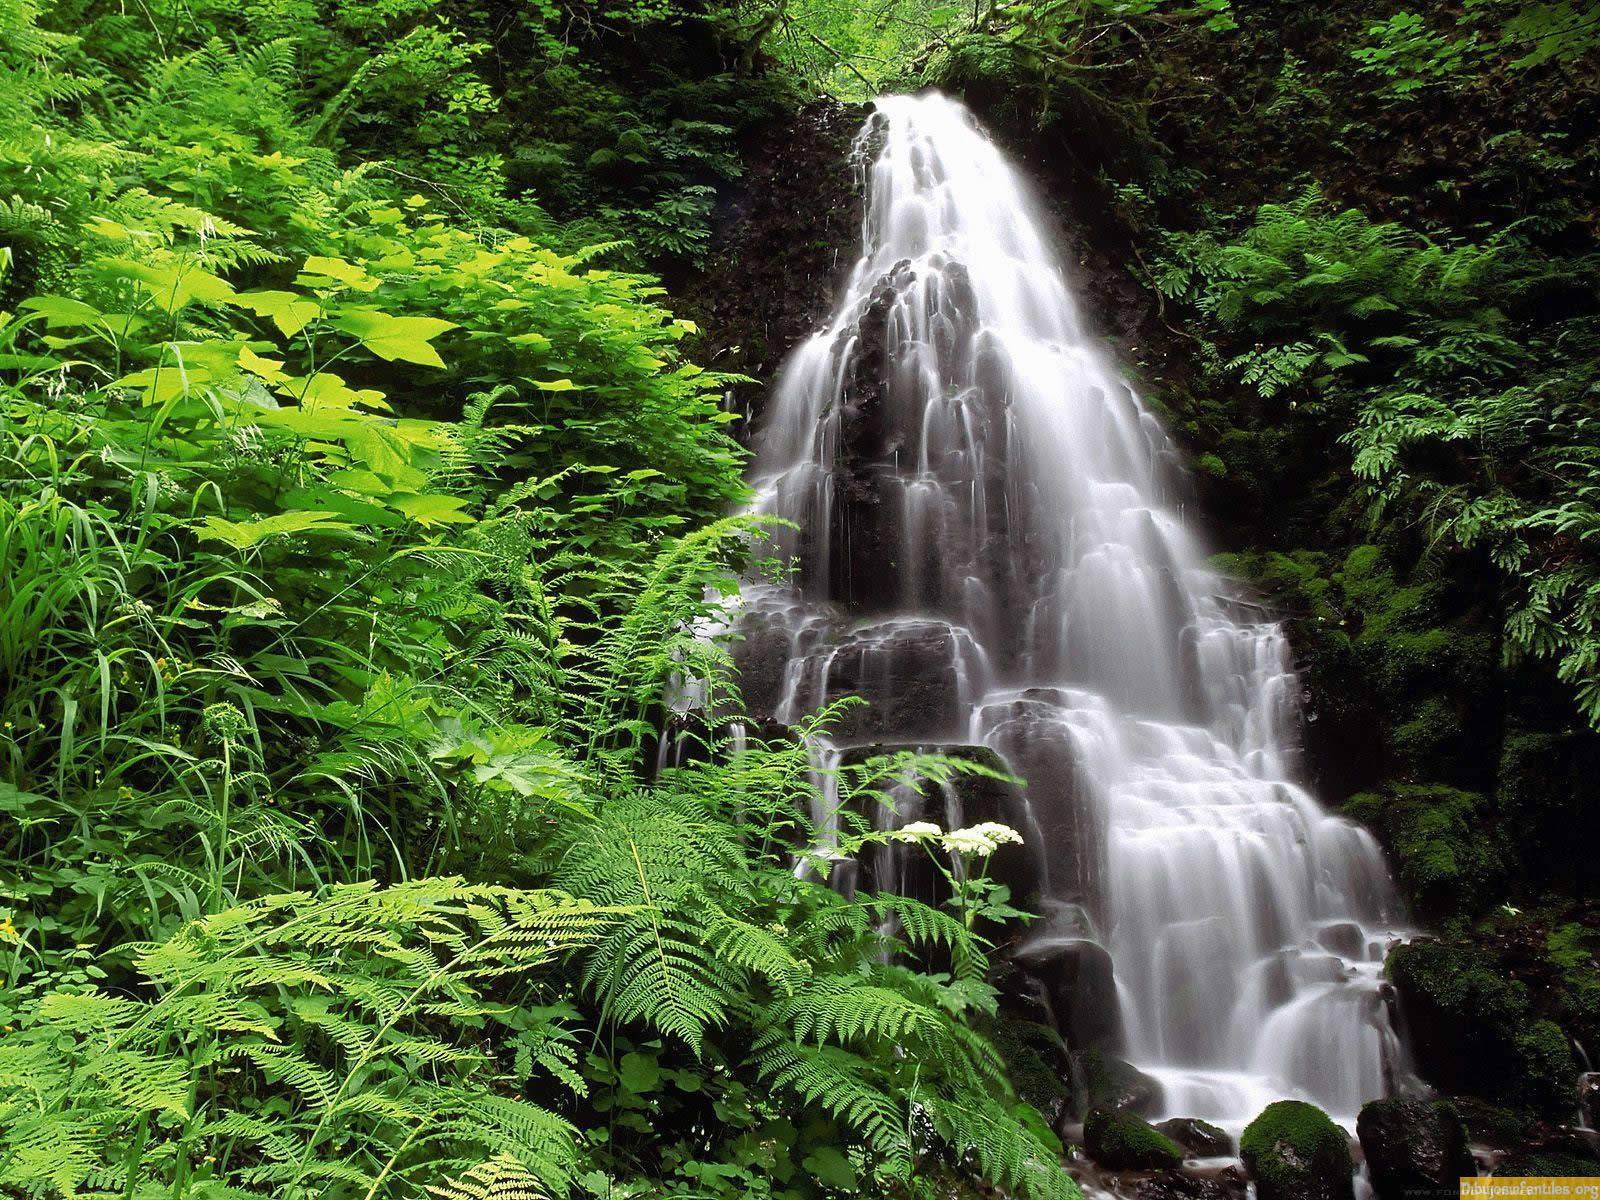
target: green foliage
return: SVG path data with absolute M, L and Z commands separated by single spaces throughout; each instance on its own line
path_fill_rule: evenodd
M 1590 723 L 1600 727 L 1600 517 L 1600 465 L 1594 454 L 1592 358 L 1583 351 L 1600 336 L 1592 316 L 1549 325 L 1519 323 L 1518 315 L 1558 280 L 1592 291 L 1591 263 L 1559 264 L 1542 257 L 1511 232 L 1486 244 L 1431 242 L 1396 224 L 1375 224 L 1354 210 L 1327 212 L 1314 188 L 1288 205 L 1264 205 L 1238 236 L 1223 241 L 1210 234 L 1172 234 L 1158 284 L 1168 296 L 1187 299 L 1223 326 L 1257 339 L 1253 348 L 1222 362 L 1221 371 L 1307 417 L 1350 424 L 1342 439 L 1354 452 L 1352 466 L 1380 516 L 1398 511 L 1426 522 L 1432 554 L 1454 551 L 1484 557 L 1505 579 L 1504 652 L 1509 663 L 1527 657 L 1550 661 Z
M 1364 70 L 1384 77 L 1388 91 L 1399 98 L 1432 84 L 1458 82 L 1465 72 L 1467 57 L 1475 47 L 1472 40 L 1449 37 L 1430 28 L 1422 15 L 1407 11 L 1395 14 L 1384 22 L 1372 25 L 1366 32 L 1373 42 L 1352 52 Z
M 502 1070 L 482 1043 L 518 1006 L 488 996 L 500 980 L 518 982 L 592 937 L 613 914 L 555 895 L 427 879 L 382 889 L 363 883 L 264 898 L 193 921 L 167 942 L 139 953 L 135 966 L 153 1000 L 136 1000 L 97 989 L 49 992 L 0 1047 L 0 1110 L 10 1147 L 3 1170 L 7 1185 L 77 1194 L 86 1184 L 140 1195 L 159 1179 L 179 1194 L 417 1194 L 418 1186 L 491 1155 L 503 1156 L 551 1190 L 566 1186 L 577 1162 L 577 1132 L 567 1120 L 495 1087 Z
M 1507 1156 L 1496 1165 L 1493 1175 L 1504 1178 L 1600 1178 L 1600 1166 L 1594 1159 L 1559 1151 L 1545 1151 L 1536 1153 L 1518 1153 Z
M 1482 910 L 1505 890 L 1507 872 L 1497 840 L 1484 836 L 1494 820 L 1484 796 L 1440 786 L 1400 784 L 1387 793 L 1364 793 L 1351 797 L 1344 807 L 1345 814 L 1377 831 L 1391 852 L 1401 884 L 1419 914 L 1434 920 Z
M 656 775 L 653 750 L 666 714 L 689 699 L 720 722 L 740 712 L 727 647 L 717 638 L 759 523 L 721 516 L 745 496 L 720 397 L 731 380 L 691 364 L 653 278 L 599 265 L 617 246 L 574 249 L 581 221 L 557 228 L 512 187 L 494 146 L 507 97 L 544 71 L 570 71 L 531 111 L 613 117 L 614 153 L 560 179 L 602 215 L 589 231 L 646 231 L 644 254 L 692 257 L 704 243 L 710 182 L 735 174 L 734 126 L 685 114 L 744 102 L 733 86 L 655 79 L 650 119 L 627 120 L 632 95 L 552 33 L 568 14 L 538 7 L 516 17 L 537 51 L 524 79 L 487 79 L 485 19 L 427 3 L 321 6 L 56 6 L 48 33 L 32 5 L 1 6 L 0 90 L 19 116 L 0 161 L 8 218 L 0 349 L 0 854 L 11 889 L 0 912 L 0 1188 L 20 1194 L 329 1197 L 762 1196 L 809 1200 L 873 1190 L 924 1198 L 948 1180 L 990 1181 L 1027 1200 L 1072 1200 L 1055 1135 L 1016 1095 L 975 1019 L 995 1010 L 982 935 L 1012 911 L 953 835 L 932 845 L 944 870 L 972 884 L 952 912 L 895 896 L 841 896 L 822 878 L 833 861 L 888 837 L 859 829 L 829 846 L 804 817 L 819 797 L 803 744 L 745 749 L 706 729 L 703 762 Z M 884 784 L 979 768 L 911 757 L 853 767 L 841 797 L 885 802 Z M 631 37 L 689 19 L 668 5 L 603 13 Z
M 1240 1156 L 1256 1180 L 1262 1196 L 1285 1199 L 1313 1191 L 1314 1187 L 1338 1194 L 1339 1189 L 1329 1186 L 1334 1179 L 1347 1181 L 1354 1172 L 1348 1137 L 1320 1108 L 1302 1101 L 1287 1100 L 1271 1103 L 1246 1127 L 1240 1137 Z
M 1140 1116 L 1127 1110 L 1106 1106 L 1095 1106 L 1085 1116 L 1084 1134 L 1089 1154 L 1101 1165 L 1113 1170 L 1145 1170 L 1178 1167 L 1185 1157 L 1181 1148 Z
M 1364 71 L 1382 78 L 1387 95 L 1400 100 L 1431 86 L 1459 87 L 1471 81 L 1484 60 L 1503 60 L 1511 71 L 1526 70 L 1550 62 L 1567 63 L 1580 61 L 1600 46 L 1600 6 L 1563 0 L 1555 4 L 1522 0 L 1467 0 L 1455 19 L 1456 32 L 1446 33 L 1417 12 L 1403 11 L 1365 30 L 1370 42 L 1352 52 Z
M 1443 1084 L 1560 1119 L 1568 1115 L 1573 1104 L 1571 1048 L 1559 1025 L 1535 1012 L 1525 983 L 1505 976 L 1485 952 L 1475 948 L 1420 941 L 1400 947 L 1390 954 L 1384 970 L 1399 990 L 1409 1021 L 1429 1023 L 1417 1044 L 1419 1064 L 1427 1075 Z

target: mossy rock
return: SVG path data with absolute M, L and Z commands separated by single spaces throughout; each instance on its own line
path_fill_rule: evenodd
M 1397 783 L 1350 797 L 1343 807 L 1343 814 L 1373 829 L 1390 854 L 1399 881 L 1415 911 L 1436 922 L 1481 911 L 1489 897 L 1504 893 L 1504 866 L 1496 843 L 1483 835 L 1492 822 L 1490 803 L 1484 795 L 1444 786 Z
M 1384 970 L 1397 988 L 1410 1032 L 1415 1062 L 1424 1079 L 1446 1090 L 1472 1093 L 1498 1103 L 1527 1108 L 1554 1119 L 1566 1120 L 1575 1104 L 1573 1085 L 1576 1070 L 1568 1040 L 1558 1024 L 1536 1016 L 1525 985 L 1505 974 L 1488 954 L 1478 948 L 1414 941 L 1394 949 Z
M 1085 1149 L 1095 1162 L 1111 1170 L 1141 1170 L 1171 1168 L 1181 1165 L 1184 1155 L 1178 1145 L 1138 1115 L 1127 1110 L 1103 1105 L 1089 1109 L 1084 1125 Z
M 1007 1013 L 982 1023 L 983 1032 L 991 1039 L 1006 1065 L 1008 1076 L 1020 1097 L 1053 1122 L 1060 1117 L 1071 1105 L 1070 1058 L 1060 1035 L 1046 1025 Z
M 1240 1140 L 1241 1159 L 1257 1182 L 1257 1200 L 1353 1200 L 1354 1163 L 1350 1152 L 1348 1135 L 1319 1108 L 1303 1101 L 1287 1100 L 1272 1103 L 1245 1128 Z
M 1461 1118 L 1471 1142 L 1503 1150 L 1521 1144 L 1528 1135 L 1532 1122 L 1525 1113 L 1471 1096 L 1455 1096 L 1450 1100 Z

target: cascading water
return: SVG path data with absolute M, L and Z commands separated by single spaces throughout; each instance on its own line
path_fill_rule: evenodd
M 1364 830 L 1326 814 L 1292 778 L 1297 686 L 1282 633 L 1209 570 L 1173 499 L 1183 477 L 1173 445 L 1084 325 L 1053 248 L 1017 175 L 956 101 L 930 94 L 881 99 L 856 144 L 868 185 L 862 253 L 830 324 L 795 350 L 778 380 L 757 439 L 757 508 L 794 522 L 777 547 L 798 562 L 790 582 L 750 586 L 743 628 L 747 700 L 785 722 L 852 692 L 869 700 L 819 752 L 835 761 L 853 745 L 970 743 L 990 748 L 1031 785 L 1001 815 L 1029 835 L 1028 899 L 1047 913 L 1018 956 L 1072 976 L 1055 1006 L 1076 1041 L 1105 1043 L 1162 1081 L 1162 1111 L 1241 1125 L 1271 1099 L 1302 1095 L 1348 1120 L 1363 1100 L 1387 1093 L 1399 1050 L 1380 999 L 1379 967 L 1397 905 L 1379 848 Z

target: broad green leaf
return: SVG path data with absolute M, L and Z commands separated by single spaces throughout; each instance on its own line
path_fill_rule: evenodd
M 247 345 L 240 344 L 238 363 L 240 368 L 270 383 L 276 384 L 284 382 L 289 378 L 281 361 L 265 358 L 258 355 Z
M 332 322 L 335 327 L 358 338 L 366 348 L 379 357 L 389 361 L 397 360 L 441 368 L 446 365 L 428 340 L 454 327 L 454 323 L 430 317 L 397 317 L 372 309 L 347 309 L 338 310 Z
M 307 286 L 326 287 L 326 281 L 336 282 L 360 291 L 371 292 L 379 286 L 379 281 L 371 276 L 363 267 L 335 258 L 320 256 L 312 256 L 307 258 L 296 281 Z
M 349 524 L 336 520 L 331 512 L 319 511 L 295 511 L 243 522 L 235 522 L 214 516 L 205 517 L 198 534 L 203 539 L 222 541 L 236 549 L 244 549 L 254 546 L 271 537 L 311 531 L 328 532 L 340 532 L 352 529 Z
M 128 374 L 114 381 L 114 385 L 142 392 L 142 403 L 147 406 L 167 404 L 174 400 L 190 394 L 201 385 L 213 382 L 213 372 L 204 367 L 188 367 L 180 362 L 168 363 Z
M 128 259 L 101 259 L 97 265 L 101 271 L 113 277 L 133 280 L 165 313 L 174 314 L 195 300 L 206 304 L 219 305 L 233 302 L 238 294 L 226 281 L 196 265 L 186 262 L 143 263 Z
M 661 1070 L 656 1057 L 638 1052 L 630 1052 L 622 1056 L 619 1065 L 619 1077 L 623 1087 L 634 1094 L 645 1094 L 655 1090 L 659 1084 L 661 1076 Z
M 351 389 L 338 374 L 324 371 L 309 377 L 287 377 L 277 389 L 278 393 L 298 403 L 307 410 L 329 409 L 348 410 L 358 405 L 385 411 L 390 409 L 382 392 L 371 389 Z
M 269 317 L 285 336 L 291 337 L 298 333 L 321 313 L 320 301 L 287 291 L 262 290 L 240 293 L 235 296 L 234 303 L 260 316 Z
M 802 1165 L 818 1182 L 828 1187 L 845 1191 L 854 1191 L 857 1182 L 854 1168 L 849 1159 L 838 1148 L 823 1145 L 818 1147 L 802 1161 Z
M 99 323 L 105 315 L 92 305 L 63 296 L 47 295 L 23 300 L 19 305 L 20 309 L 43 314 L 47 328 L 79 327 Z
M 387 500 L 395 509 L 426 527 L 442 524 L 472 523 L 473 517 L 461 511 L 467 501 L 461 498 L 433 494 L 421 495 L 392 496 Z

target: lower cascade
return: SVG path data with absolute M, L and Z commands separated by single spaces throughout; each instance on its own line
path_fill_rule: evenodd
M 1213 570 L 1181 515 L 1182 469 L 1175 447 L 1084 322 L 1057 253 L 1020 178 L 959 103 L 938 94 L 881 98 L 855 142 L 867 189 L 861 254 L 830 323 L 791 353 L 757 430 L 756 508 L 794 524 L 774 538 L 797 568 L 784 584 L 753 583 L 746 592 L 741 663 L 750 708 L 789 724 L 841 695 L 865 697 L 815 750 L 821 765 L 882 745 L 995 757 L 1028 787 L 996 789 L 982 812 L 966 812 L 953 791 L 941 819 L 1001 819 L 1026 835 L 1018 898 L 1042 915 L 1013 953 L 1041 982 L 1070 1045 L 1122 1055 L 1162 1084 L 1151 1115 L 1196 1116 L 1237 1129 L 1275 1098 L 1310 1099 L 1348 1125 L 1362 1102 L 1391 1092 L 1404 1060 L 1381 993 L 1380 967 L 1402 915 L 1379 846 L 1365 830 L 1323 811 L 1296 779 L 1297 683 L 1282 630 Z M 931 815 L 908 810 L 882 818 L 892 824 Z

